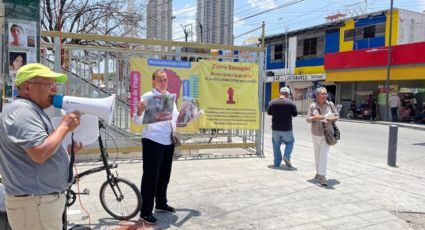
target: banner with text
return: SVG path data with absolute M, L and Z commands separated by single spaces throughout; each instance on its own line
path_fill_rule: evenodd
M 161 69 L 167 73 L 168 83 L 167 91 L 176 95 L 178 109 L 180 113 L 177 121 L 178 131 L 181 132 L 196 132 L 199 128 L 199 120 L 193 121 L 199 110 L 199 72 L 198 67 L 199 63 L 195 63 L 183 61 L 179 61 L 155 59 L 131 58 L 130 65 L 131 75 L 135 74 L 140 76 L 140 95 L 152 90 L 152 75 L 156 70 Z M 131 130 L 135 132 L 140 132 L 142 127 L 131 122 Z M 133 103 L 139 103 L 140 98 L 131 100 Z M 134 85 L 133 88 L 137 88 Z
M 250 129 L 254 130 L 259 128 L 259 109 L 258 86 L 258 65 L 251 63 L 237 63 L 209 61 L 200 61 L 199 96 L 200 107 L 204 110 L 205 114 L 201 118 L 201 128 L 238 129 Z

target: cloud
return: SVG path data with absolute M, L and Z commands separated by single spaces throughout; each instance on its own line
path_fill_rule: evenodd
M 277 4 L 275 0 L 248 0 L 248 4 L 249 4 L 254 8 L 258 8 L 264 10 L 271 9 L 277 7 Z
M 418 9 L 421 11 L 424 11 L 425 9 L 425 1 L 421 0 L 417 0 L 416 3 L 418 5 Z
M 235 22 L 233 26 L 234 28 L 238 27 L 242 27 L 246 25 L 246 24 L 245 20 L 239 20 L 242 19 L 237 16 L 234 16 L 233 21 Z

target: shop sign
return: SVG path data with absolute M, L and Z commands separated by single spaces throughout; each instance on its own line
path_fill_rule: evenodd
M 326 76 L 325 74 L 291 74 L 287 75 L 273 76 L 269 76 L 266 78 L 266 82 L 281 81 L 314 81 L 325 80 Z

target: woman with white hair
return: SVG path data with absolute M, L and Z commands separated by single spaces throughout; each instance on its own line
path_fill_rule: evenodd
M 334 133 L 333 127 L 332 123 L 336 122 L 339 116 L 337 111 L 333 102 L 327 100 L 327 91 L 325 87 L 320 87 L 315 90 L 316 102 L 312 103 L 309 107 L 307 118 L 307 122 L 311 124 L 311 132 L 314 149 L 316 172 L 314 179 L 319 180 L 320 184 L 327 187 L 327 181 L 326 177 L 328 153 L 330 146 L 326 141 L 324 134 L 326 129 L 327 132 Z

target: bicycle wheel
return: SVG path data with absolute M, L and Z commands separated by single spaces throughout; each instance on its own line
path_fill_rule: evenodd
M 104 209 L 113 217 L 120 220 L 127 220 L 132 218 L 137 215 L 140 210 L 142 200 L 141 199 L 141 195 L 138 189 L 135 184 L 126 179 L 118 177 L 111 177 L 111 179 L 104 182 L 100 189 L 99 195 L 101 203 Z

